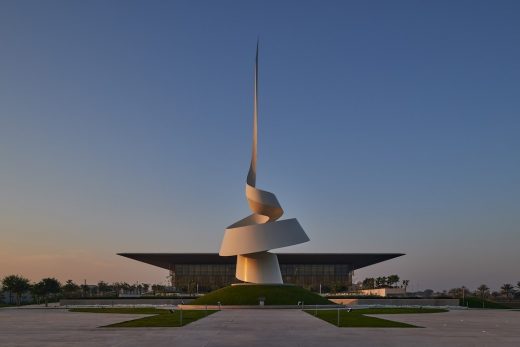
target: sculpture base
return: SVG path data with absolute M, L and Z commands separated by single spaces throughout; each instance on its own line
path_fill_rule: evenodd
M 242 255 L 237 255 L 236 278 L 242 281 L 257 284 L 283 284 L 280 268 L 276 254 L 265 252 L 260 252 L 258 253 L 254 253 Z

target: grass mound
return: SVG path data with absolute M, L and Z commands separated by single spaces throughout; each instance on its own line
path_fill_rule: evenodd
M 223 305 L 258 305 L 260 296 L 266 299 L 264 305 L 296 305 L 299 301 L 303 301 L 305 305 L 326 305 L 334 303 L 319 295 L 297 286 L 285 285 L 240 285 L 225 287 L 209 293 L 191 302 L 190 305 L 215 305 L 219 302 Z

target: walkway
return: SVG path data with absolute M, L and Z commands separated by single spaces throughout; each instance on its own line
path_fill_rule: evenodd
M 90 346 L 94 347 L 111 346 L 206 346 L 210 347 L 257 346 L 346 346 L 350 345 L 379 346 L 487 346 L 520 346 L 520 311 L 484 311 L 472 310 L 433 314 L 389 315 L 388 318 L 426 327 L 421 329 L 407 328 L 380 329 L 368 328 L 338 328 L 298 310 L 229 310 L 220 312 L 181 328 L 97 328 L 100 326 L 139 317 L 139 315 L 73 313 L 60 309 L 0 309 L 0 347 L 13 346 Z

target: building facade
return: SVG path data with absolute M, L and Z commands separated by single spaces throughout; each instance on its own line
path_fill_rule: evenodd
M 279 253 L 278 255 L 283 282 L 287 284 L 294 284 L 316 292 L 344 291 L 350 289 L 352 285 L 352 277 L 354 270 L 404 255 L 396 253 L 365 253 L 361 254 L 341 253 L 307 253 L 303 254 L 295 253 Z M 217 289 L 235 283 L 241 283 L 235 278 L 236 262 L 235 257 L 222 257 L 217 254 L 207 253 L 121 253 L 119 255 L 169 270 L 172 284 L 179 291 L 185 293 L 205 292 Z

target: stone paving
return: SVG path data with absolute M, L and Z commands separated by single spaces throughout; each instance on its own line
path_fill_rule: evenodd
M 0 347 L 19 346 L 50 346 L 54 347 L 67 346 L 203 346 L 213 347 L 252 346 L 360 346 L 520 346 L 520 312 L 499 310 L 460 310 L 434 314 L 378 315 L 380 317 L 421 326 L 425 328 L 338 328 L 299 310 L 228 310 L 219 312 L 181 328 L 98 328 L 100 326 L 140 317 L 144 315 L 96 314 L 90 313 L 73 313 L 63 309 L 15 309 L 5 308 L 0 310 Z

